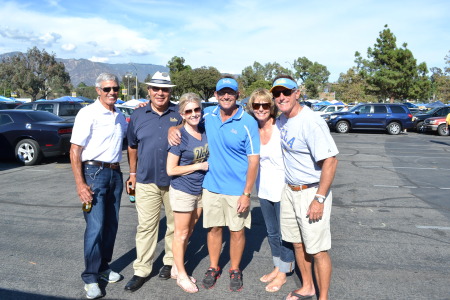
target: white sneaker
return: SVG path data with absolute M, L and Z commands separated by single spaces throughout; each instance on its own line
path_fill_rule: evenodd
M 98 285 L 98 283 L 93 283 L 89 284 L 85 284 L 85 286 L 84 288 L 87 293 L 86 292 L 86 297 L 89 299 L 94 299 L 98 298 L 102 296 L 102 293 Z
M 99 278 L 110 283 L 114 283 L 119 281 L 122 277 L 119 273 L 115 272 L 110 269 L 109 269 L 105 271 L 104 271 L 99 274 Z

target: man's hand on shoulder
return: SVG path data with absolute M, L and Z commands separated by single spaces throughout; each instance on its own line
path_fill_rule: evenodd
M 181 133 L 179 129 L 183 125 L 179 125 L 177 126 L 173 126 L 169 128 L 168 133 L 168 142 L 170 146 L 175 146 L 180 144 L 181 142 Z

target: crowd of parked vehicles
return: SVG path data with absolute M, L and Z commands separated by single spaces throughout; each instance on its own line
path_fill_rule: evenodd
M 64 100 L 43 100 L 26 103 L 15 101 L 0 101 L 0 158 L 14 157 L 24 165 L 33 165 L 39 163 L 42 158 L 67 154 L 70 146 L 70 138 L 75 117 L 79 110 L 94 101 L 73 101 L 68 97 Z M 384 130 L 393 136 L 409 130 L 414 130 L 420 133 L 425 133 L 429 132 L 443 136 L 449 135 L 446 118 L 450 111 L 450 106 L 442 106 L 426 110 L 414 106 L 409 103 L 398 104 L 384 103 L 362 103 L 354 106 L 339 103 L 326 105 L 308 105 L 324 118 L 330 129 L 338 133 L 347 133 L 353 130 Z M 117 108 L 124 114 L 128 123 L 135 107 L 124 104 L 116 104 Z M 218 104 L 214 102 L 203 102 L 202 107 Z

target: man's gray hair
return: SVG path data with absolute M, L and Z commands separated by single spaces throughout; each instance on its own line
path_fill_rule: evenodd
M 113 74 L 109 73 L 102 73 L 97 77 L 95 85 L 98 88 L 100 88 L 103 81 L 115 81 L 119 86 L 119 80 L 117 76 Z

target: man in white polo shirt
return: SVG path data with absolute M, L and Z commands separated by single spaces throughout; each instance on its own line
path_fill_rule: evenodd
M 70 152 L 71 163 L 76 185 L 77 192 L 81 202 L 91 207 L 84 212 L 86 227 L 84 239 L 84 249 L 85 269 L 81 276 L 85 283 L 86 297 L 92 299 L 101 297 L 102 293 L 98 285 L 98 278 L 110 282 L 117 282 L 123 277 L 110 269 L 109 264 L 111 260 L 118 226 L 119 210 L 121 197 L 123 189 L 123 179 L 120 164 L 122 156 L 122 144 L 127 128 L 127 123 L 125 117 L 114 105 L 116 103 L 119 89 L 119 80 L 115 75 L 107 73 L 101 73 L 96 80 L 96 90 L 99 96 L 94 103 L 81 109 L 76 116 L 71 139 L 72 146 Z

